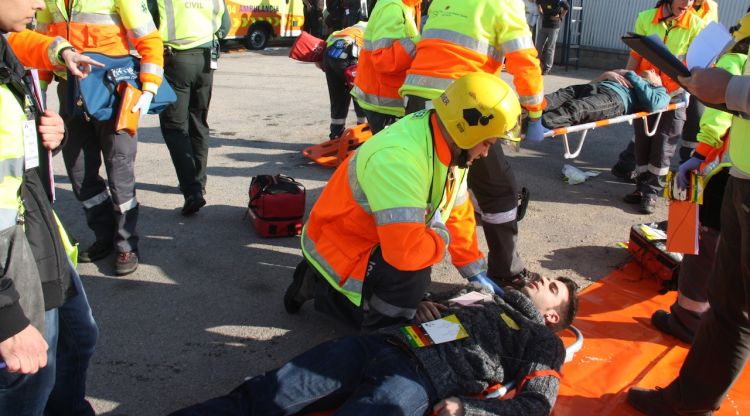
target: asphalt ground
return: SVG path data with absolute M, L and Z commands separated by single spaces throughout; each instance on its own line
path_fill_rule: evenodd
M 260 239 L 245 216 L 250 179 L 255 175 L 285 173 L 306 185 L 308 213 L 332 171 L 312 163 L 300 154 L 306 146 L 327 140 L 329 117 L 325 75 L 312 65 L 290 61 L 287 47 L 276 47 L 257 52 L 239 51 L 223 55 L 216 75 L 210 116 L 211 134 L 206 207 L 190 219 L 179 215 L 183 200 L 168 152 L 161 137 L 156 116 L 147 116 L 141 125 L 136 165 L 137 195 L 139 201 L 140 267 L 131 276 L 115 277 L 112 257 L 79 268 L 101 334 L 89 373 L 88 396 L 99 415 L 159 415 L 227 392 L 248 377 L 272 368 L 321 341 L 353 331 L 313 311 L 308 303 L 297 316 L 287 315 L 281 301 L 301 254 L 298 238 Z M 530 189 L 532 199 L 525 218 L 520 224 L 519 250 L 528 268 L 546 275 L 570 276 L 583 285 L 603 277 L 630 258 L 616 243 L 627 239 L 630 225 L 666 218 L 666 205 L 660 201 L 656 214 L 645 217 L 620 199 L 634 188 L 613 178 L 609 169 L 632 136 L 632 126 L 624 124 L 591 131 L 579 159 L 564 161 L 562 140 L 554 139 L 508 153 L 520 183 Z M 57 190 L 56 208 L 67 227 L 85 249 L 93 240 L 81 208 L 72 193 L 59 155 L 55 159 Z M 585 70 L 565 72 L 557 68 L 545 80 L 546 92 L 594 78 L 599 71 Z M 462 282 L 454 268 L 445 263 L 433 267 L 433 290 L 438 291 Z M 564 163 L 601 173 L 580 185 L 567 185 L 560 177 Z M 479 230 L 481 248 L 486 248 L 483 233 Z

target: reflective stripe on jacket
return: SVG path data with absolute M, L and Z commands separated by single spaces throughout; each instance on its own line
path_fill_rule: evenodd
M 163 43 L 177 50 L 186 50 L 205 45 L 210 46 L 221 26 L 225 8 L 224 0 L 158 0 L 159 26 L 159 32 Z
M 416 52 L 415 43 L 419 37 L 415 19 L 414 7 L 406 6 L 402 0 L 379 0 L 374 7 L 364 34 L 364 44 L 359 56 L 357 73 L 351 93 L 361 107 L 371 111 L 400 117 L 404 115 L 403 100 L 397 91 L 403 83 Z
M 81 51 L 102 53 L 111 56 L 121 56 L 129 54 L 129 40 L 141 56 L 140 79 L 145 90 L 155 93 L 163 78 L 163 43 L 151 17 L 145 0 L 70 0 L 70 14 L 64 0 L 45 0 L 46 8 L 37 13 L 37 31 L 52 36 L 60 36 L 66 39 L 76 48 Z
M 684 62 L 689 45 L 704 26 L 703 22 L 695 13 L 687 12 L 678 20 L 670 20 L 671 28 L 666 21 L 660 21 L 664 16 L 664 6 L 643 11 L 638 15 L 634 28 L 634 33 L 641 35 L 657 35 L 663 40 L 670 52 Z M 673 80 L 648 61 L 631 49 L 630 54 L 634 59 L 640 59 L 640 63 L 635 72 L 640 74 L 645 70 L 653 70 L 660 75 L 663 85 L 670 94 L 682 88 Z
M 731 166 L 729 155 L 726 151 L 727 147 L 724 142 L 727 133 L 732 124 L 732 115 L 710 107 L 706 107 L 700 121 L 700 130 L 697 135 L 698 145 L 695 152 L 705 158 L 705 162 L 701 166 L 700 171 L 706 180 L 725 167 Z M 737 53 L 728 53 L 721 56 L 715 67 L 723 68 L 733 75 L 742 75 L 747 59 L 747 54 Z
M 513 75 L 514 84 L 522 105 L 535 117 L 540 115 L 544 105 L 543 83 L 538 59 L 529 28 L 525 20 L 524 3 L 519 0 L 466 0 L 459 2 L 447 0 L 435 0 L 431 4 L 421 39 L 417 45 L 417 54 L 408 72 L 404 84 L 399 91 L 401 96 L 412 95 L 434 100 L 454 80 L 468 73 L 480 71 L 498 75 L 504 63 L 508 72 Z
M 24 124 L 27 118 L 23 108 L 20 104 L 16 95 L 5 82 L 0 87 L 0 140 L 0 230 L 4 230 L 15 226 L 18 215 L 21 211 L 21 202 L 19 194 L 24 170 Z
M 476 270 L 486 270 L 486 262 L 473 235 L 476 227 L 472 205 L 466 194 L 466 169 L 448 168 L 450 161 L 450 150 L 438 127 L 431 120 L 433 111 L 422 111 L 408 116 L 377 135 L 363 145 L 335 171 L 312 210 L 302 233 L 302 249 L 305 256 L 333 287 L 349 298 L 355 304 L 359 306 L 368 260 L 371 253 L 379 244 L 385 261 L 399 270 L 412 271 L 424 269 L 442 260 L 445 250 L 445 237 L 426 225 L 434 215 L 441 215 L 452 237 L 449 248 L 453 262 L 463 274 Z M 454 181 L 448 179 L 452 170 Z

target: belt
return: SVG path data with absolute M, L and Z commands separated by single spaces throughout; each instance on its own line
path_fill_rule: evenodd
M 170 46 L 164 46 L 164 55 L 167 56 L 181 54 L 202 54 L 210 48 L 194 48 L 181 50 L 175 49 Z

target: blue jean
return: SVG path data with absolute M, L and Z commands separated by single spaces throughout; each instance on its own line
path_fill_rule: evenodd
M 25 375 L 9 373 L 4 369 L 0 370 L 0 415 L 28 416 L 47 415 L 93 415 L 94 411 L 85 399 L 86 372 L 90 358 L 93 353 L 98 331 L 78 274 L 73 270 L 71 274 L 71 282 L 77 290 L 77 295 L 70 298 L 60 307 L 46 311 L 44 338 L 48 345 L 48 365 L 33 375 Z
M 336 409 L 333 414 L 366 416 L 395 415 L 427 415 L 438 398 L 431 383 L 415 358 L 403 348 L 381 335 L 343 337 L 325 342 L 305 352 L 277 369 L 247 380 L 229 394 L 174 412 L 172 416 L 284 415 Z

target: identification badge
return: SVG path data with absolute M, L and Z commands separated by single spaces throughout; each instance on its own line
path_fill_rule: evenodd
M 218 69 L 218 61 L 214 60 L 211 60 L 210 65 L 210 69 L 214 70 Z
M 32 120 L 28 120 L 24 122 L 23 128 L 25 163 L 25 169 L 31 169 L 39 166 L 39 158 L 36 123 Z
M 468 334 L 455 314 L 451 314 L 440 319 L 427 322 L 417 325 L 413 325 L 402 327 L 401 331 L 411 346 L 416 348 L 420 348 L 432 345 L 450 342 L 468 337 Z

